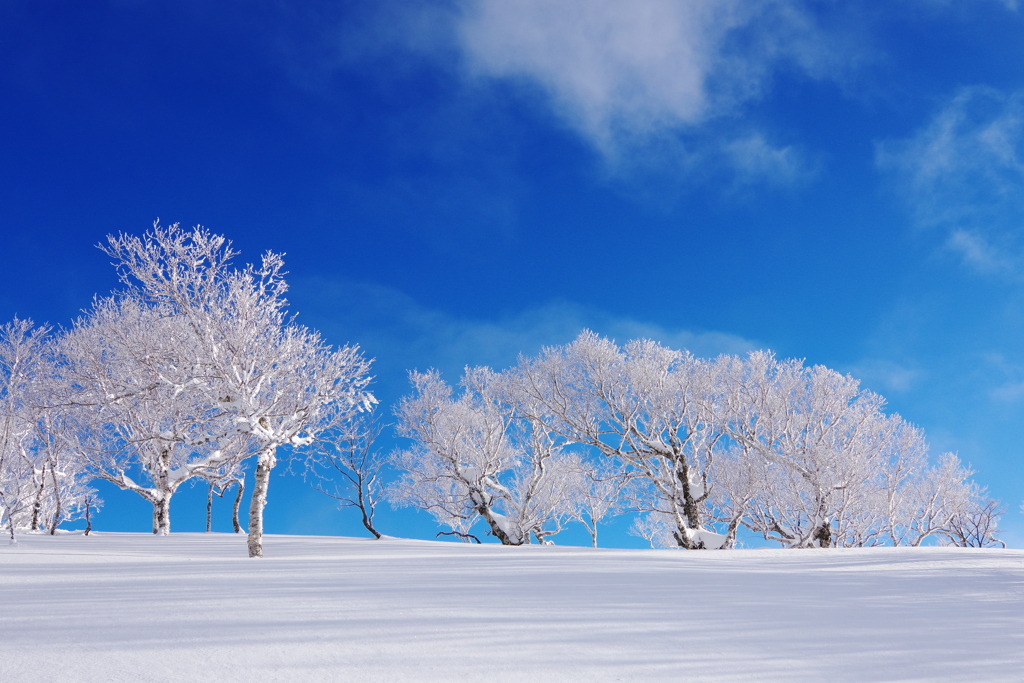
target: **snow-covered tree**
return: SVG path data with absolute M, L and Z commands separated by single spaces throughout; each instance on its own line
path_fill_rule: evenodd
M 413 440 L 412 447 L 395 455 L 394 464 L 403 473 L 390 492 L 395 504 L 414 506 L 432 513 L 441 522 L 467 530 L 475 519 L 482 518 L 493 535 L 506 545 L 521 545 L 531 542 L 531 534 L 541 544 L 561 529 L 569 514 L 569 497 L 579 465 L 575 455 L 565 451 L 560 439 L 537 423 L 516 415 L 508 398 L 508 383 L 503 376 L 486 368 L 467 369 L 461 383 L 462 390 L 457 396 L 435 371 L 409 374 L 415 391 L 397 405 L 398 434 Z
M 205 369 L 193 359 L 198 351 L 189 325 L 167 308 L 130 295 L 99 300 L 60 340 L 61 369 L 65 395 L 64 404 L 73 410 L 75 447 L 95 476 L 141 496 L 153 506 L 153 533 L 167 535 L 170 531 L 170 505 L 173 494 L 186 482 L 197 476 L 219 479 L 232 468 L 244 437 L 233 435 L 230 449 L 224 434 L 228 429 L 222 412 L 200 389 Z
M 643 513 L 638 533 L 649 539 L 664 539 L 666 522 L 677 545 L 684 548 L 730 548 L 741 525 L 787 547 L 853 546 L 916 543 L 936 533 L 954 542 L 985 535 L 951 532 L 951 519 L 964 520 L 964 527 L 985 528 L 986 505 L 979 494 L 971 492 L 967 474 L 948 463 L 929 469 L 923 434 L 899 416 L 885 414 L 883 398 L 861 388 L 855 379 L 821 366 L 806 366 L 799 360 L 778 360 L 768 351 L 706 360 L 644 340 L 635 340 L 622 347 L 585 330 L 572 344 L 544 349 L 536 358 L 523 357 L 509 375 L 514 413 L 541 426 L 559 448 L 582 444 L 609 458 L 632 483 L 625 491 L 631 507 Z
M 122 235 L 109 237 L 103 251 L 114 258 L 129 294 L 163 308 L 190 330 L 189 356 L 180 360 L 201 369 L 190 388 L 202 393 L 229 425 L 219 439 L 210 440 L 222 454 L 238 435 L 244 435 L 247 446 L 241 457 L 254 456 L 257 462 L 250 509 L 248 549 L 250 557 L 262 556 L 263 511 L 266 504 L 270 474 L 282 446 L 304 446 L 314 441 L 319 434 L 351 418 L 353 414 L 372 407 L 376 400 L 365 388 L 370 381 L 369 364 L 356 347 L 332 348 L 314 331 L 292 322 L 288 317 L 282 255 L 266 252 L 259 267 L 232 268 L 231 261 L 237 254 L 226 239 L 199 227 L 185 232 L 176 224 L 165 228 L 157 224 L 143 236 Z M 176 390 L 174 381 L 167 385 Z
M 537 358 L 521 358 L 515 374 L 521 409 L 567 442 L 584 444 L 619 462 L 623 470 L 646 485 L 636 487 L 635 506 L 674 519 L 676 542 L 683 548 L 721 548 L 726 537 L 708 528 L 707 499 L 710 492 L 709 474 L 724 433 L 724 413 L 719 408 L 716 364 L 647 340 L 634 340 L 623 348 L 586 330 L 567 346 L 545 348 Z
M 899 491 L 897 502 L 894 506 L 889 529 L 895 545 L 920 546 L 928 537 L 938 537 L 948 544 L 969 547 L 984 547 L 1001 543 L 994 536 L 1002 509 L 999 503 L 988 498 L 986 490 L 970 479 L 973 472 L 962 465 L 958 457 L 950 452 L 942 455 L 934 466 L 916 470 L 909 475 L 905 484 Z
M 878 510 L 883 490 L 885 466 L 908 450 L 918 452 L 920 435 L 900 418 L 882 413 L 883 398 L 860 388 L 857 380 L 821 366 L 807 367 L 795 360 L 777 361 L 771 353 L 755 352 L 744 359 L 730 358 L 728 370 L 722 373 L 726 386 L 724 396 L 730 418 L 725 423 L 729 438 L 738 445 L 737 457 L 723 464 L 743 469 L 754 490 L 738 512 L 745 526 L 788 547 L 829 546 L 841 539 L 843 544 L 864 544 L 884 529 Z
M 598 547 L 598 536 L 599 524 L 607 518 L 616 516 L 624 512 L 627 506 L 623 493 L 630 480 L 627 474 L 609 460 L 594 460 L 583 456 L 578 456 L 577 470 L 571 481 L 568 493 L 570 504 L 569 513 L 571 518 L 584 526 L 590 535 L 593 547 Z
M 31 321 L 16 319 L 0 328 L 0 525 L 5 522 L 12 539 L 16 528 L 36 530 L 47 526 L 53 534 L 61 522 L 73 520 L 83 511 L 86 497 L 95 499 L 95 492 L 88 487 L 80 463 L 71 451 L 66 437 L 67 414 L 52 405 L 52 396 L 54 357 L 48 326 L 35 327 Z

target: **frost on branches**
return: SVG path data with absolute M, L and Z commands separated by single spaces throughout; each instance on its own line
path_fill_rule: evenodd
M 55 357 L 48 326 L 35 327 L 31 321 L 16 319 L 0 328 L 0 521 L 14 543 L 16 530 L 40 530 L 47 527 L 53 534 L 61 523 L 79 518 L 87 509 L 99 505 L 94 492 L 88 485 L 83 466 L 72 446 L 68 411 L 54 405 Z
M 168 351 L 168 364 L 174 371 L 156 377 L 156 386 L 170 398 L 192 397 L 208 419 L 203 426 L 201 444 L 193 439 L 192 471 L 210 470 L 250 457 L 256 458 L 256 474 L 249 514 L 249 557 L 262 556 L 263 511 L 267 501 L 269 478 L 281 446 L 302 447 L 314 442 L 322 432 L 340 424 L 376 403 L 366 388 L 370 380 L 369 364 L 356 347 L 331 348 L 317 333 L 288 319 L 282 256 L 268 251 L 259 267 L 232 268 L 231 261 L 237 254 L 226 239 L 198 227 L 190 231 L 157 225 L 142 237 L 123 235 L 109 238 L 103 250 L 116 261 L 126 290 L 122 295 L 172 320 L 181 333 L 184 343 Z
M 221 435 L 227 430 L 224 418 L 199 389 L 204 376 L 202 368 L 190 360 L 196 351 L 190 331 L 184 320 L 164 308 L 131 295 L 100 300 L 58 342 L 63 361 L 61 371 L 65 393 L 64 404 L 74 408 L 76 450 L 93 475 L 139 495 L 153 506 L 153 534 L 167 535 L 170 531 L 170 502 L 178 487 L 195 477 L 216 478 L 238 458 L 239 438 L 229 445 Z
M 897 415 L 886 415 L 883 398 L 860 388 L 857 380 L 820 366 L 808 367 L 796 360 L 779 361 L 768 351 L 706 360 L 642 339 L 621 346 L 586 331 L 569 345 L 547 348 L 500 374 L 483 367 L 466 372 L 458 396 L 435 372 L 411 374 L 415 392 L 398 406 L 399 432 L 414 443 L 394 461 L 404 473 L 392 492 L 396 502 L 421 507 L 465 536 L 475 519 L 482 519 L 501 542 L 515 545 L 552 536 L 570 518 L 585 523 L 595 542 L 599 518 L 626 508 L 639 512 L 633 531 L 653 544 L 693 549 L 732 548 L 741 526 L 785 547 L 918 545 L 931 536 L 956 545 L 992 545 L 1000 509 L 951 453 L 930 466 L 922 433 Z
M 432 513 L 437 520 L 466 538 L 475 518 L 483 519 L 490 534 L 506 545 L 530 544 L 532 536 L 540 544 L 559 531 L 570 516 L 571 496 L 580 474 L 579 456 L 566 450 L 564 440 L 534 421 L 522 418 L 513 412 L 506 378 L 486 368 L 467 369 L 458 396 L 437 372 L 410 373 L 414 394 L 402 400 L 396 409 L 399 434 L 413 439 L 413 448 L 396 454 L 394 463 L 403 473 L 392 489 L 392 500 L 400 505 L 411 505 Z

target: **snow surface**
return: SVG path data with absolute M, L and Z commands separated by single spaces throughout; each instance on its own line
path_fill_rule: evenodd
M 919 549 L 679 551 L 619 550 L 541 546 L 517 547 L 387 539 L 381 541 L 328 537 L 266 536 L 264 560 L 246 559 L 244 535 L 178 534 L 167 536 L 106 534 L 21 537 L 17 546 L 0 545 L 0 681 L 416 681 L 1021 681 L 1024 677 L 1024 550 Z

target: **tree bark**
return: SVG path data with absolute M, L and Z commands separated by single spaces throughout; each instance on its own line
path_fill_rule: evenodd
M 91 503 L 91 499 L 88 497 L 86 497 L 85 504 L 85 517 L 87 524 L 84 533 L 85 536 L 89 536 L 91 532 L 92 528 L 90 511 Z
M 53 464 L 51 464 L 50 471 L 54 489 L 55 510 L 52 524 L 50 530 L 50 535 L 55 535 L 56 533 L 57 527 L 61 519 L 62 510 L 60 492 L 56 476 L 55 468 Z
M 362 516 L 362 522 L 364 526 L 378 541 L 382 536 L 373 526 L 371 517 L 367 512 L 367 504 L 365 500 L 363 479 L 361 475 L 359 478 L 358 506 Z
M 211 481 L 209 484 L 207 504 L 206 533 L 210 533 L 212 525 L 212 509 L 213 501 L 214 485 Z
M 13 517 L 10 508 L 6 508 L 9 531 L 10 535 L 10 545 L 16 545 L 17 543 L 15 533 L 15 529 L 13 523 Z M 4 510 L 0 507 L 0 519 L 2 519 L 3 514 Z
M 30 528 L 31 530 L 35 531 L 39 530 L 39 519 L 42 507 L 42 499 L 45 487 L 46 462 L 44 463 L 41 472 L 39 489 L 36 495 L 33 507 L 33 513 Z
M 267 493 L 271 469 L 276 463 L 274 455 L 275 449 L 271 448 L 260 452 L 256 470 L 254 487 L 251 501 L 249 518 L 248 551 L 249 557 L 262 557 L 263 512 L 267 502 Z
M 165 536 L 170 534 L 170 516 L 169 511 L 171 494 L 167 492 L 163 492 L 156 500 L 152 501 L 153 507 L 153 533 L 156 535 L 163 535 Z
M 521 540 L 511 538 L 501 526 L 492 514 L 489 506 L 485 504 L 479 504 L 476 511 L 481 515 L 489 526 L 491 532 L 502 544 L 511 546 L 523 544 Z
M 818 547 L 827 548 L 831 546 L 832 534 L 831 523 L 828 520 L 815 529 L 812 540 L 818 543 Z
M 244 483 L 244 479 L 238 479 L 236 482 L 238 486 L 233 506 L 233 515 L 232 520 L 234 533 L 238 534 L 242 532 L 242 528 L 239 521 L 239 512 L 242 499 L 245 488 Z

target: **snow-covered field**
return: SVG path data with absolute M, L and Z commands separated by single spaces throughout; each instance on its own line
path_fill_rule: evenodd
M 0 545 L 0 681 L 530 681 L 1024 681 L 1024 551 L 947 549 L 652 551 L 527 546 L 517 548 L 389 539 L 380 541 L 327 537 L 267 536 L 264 560 L 247 560 L 243 536 L 180 534 L 164 537 L 134 534 L 22 536 L 17 546 Z

